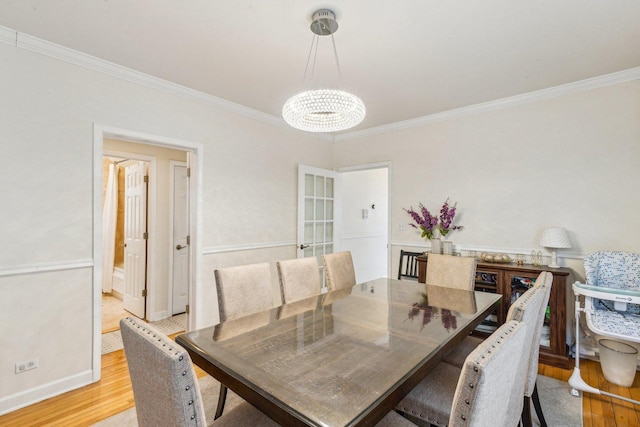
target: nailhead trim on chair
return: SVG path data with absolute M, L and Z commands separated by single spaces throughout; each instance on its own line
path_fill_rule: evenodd
M 186 377 L 191 370 L 190 359 L 185 357 L 182 353 L 187 351 L 171 342 L 167 342 L 169 338 L 151 329 L 153 328 L 134 319 L 128 316 L 125 320 L 134 327 L 145 333 L 149 336 L 149 342 L 154 343 L 156 349 L 160 350 L 182 365 L 176 370 L 181 373 L 181 377 Z M 203 426 L 205 420 L 198 420 L 196 414 L 194 405 L 197 391 L 194 387 L 195 376 L 192 374 L 188 384 L 184 387 L 184 391 L 180 397 L 184 410 L 189 412 L 184 415 L 188 417 L 189 421 L 186 425 L 193 426 Z

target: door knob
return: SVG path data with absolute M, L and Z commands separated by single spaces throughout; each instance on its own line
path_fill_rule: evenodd
M 176 247 L 177 250 L 179 250 L 183 249 L 187 247 L 187 245 L 181 246 L 183 245 L 178 244 Z
M 309 247 L 309 245 L 300 244 L 302 245 L 299 246 L 300 250 L 303 250 Z

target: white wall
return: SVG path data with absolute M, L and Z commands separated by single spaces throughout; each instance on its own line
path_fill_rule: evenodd
M 549 252 L 538 245 L 543 229 L 548 226 L 565 226 L 570 234 L 574 248 L 559 251 L 560 263 L 574 271 L 568 278 L 566 305 L 568 342 L 572 342 L 573 298 L 570 284 L 577 280 L 584 280 L 583 255 L 599 250 L 640 251 L 640 193 L 637 189 L 640 177 L 640 81 L 636 80 L 540 101 L 441 121 L 419 127 L 336 143 L 334 147 L 335 167 L 386 161 L 392 161 L 391 214 L 392 272 L 397 270 L 400 249 L 427 250 L 427 245 L 416 230 L 405 225 L 411 221 L 404 209 L 422 202 L 436 213 L 447 196 L 458 203 L 458 223 L 466 228 L 447 235 L 457 251 L 475 250 L 530 254 L 532 250 L 542 250 L 547 264 Z
M 331 144 L 318 138 L 221 110 L 201 102 L 156 90 L 6 44 L 0 43 L 0 155 L 3 160 L 0 217 L 0 348 L 9 349 L 0 355 L 0 413 L 4 412 L 88 382 L 92 373 L 92 270 L 94 263 L 92 251 L 93 228 L 92 195 L 94 175 L 93 123 L 166 137 L 197 142 L 203 144 L 202 241 L 204 250 L 202 270 L 205 318 L 209 324 L 217 321 L 217 304 L 212 273 L 217 266 L 295 257 L 297 191 L 297 163 L 331 168 Z M 19 375 L 14 374 L 14 363 L 39 358 L 39 368 Z M 252 250 L 228 252 L 230 246 L 256 247 Z
M 415 128 L 336 143 L 334 149 L 335 167 L 386 161 L 392 161 L 391 214 L 394 269 L 397 268 L 397 254 L 402 246 L 424 248 L 426 243 L 412 227 L 400 230 L 400 225 L 409 223 L 410 219 L 403 209 L 422 202 L 436 212 L 447 197 L 458 202 L 459 223 L 466 228 L 448 235 L 458 250 L 493 250 L 529 253 L 534 249 L 549 253 L 537 244 L 545 226 L 564 226 L 570 231 L 573 249 L 559 251 L 561 262 L 574 269 L 580 278 L 584 275 L 581 256 L 597 250 L 640 251 L 640 193 L 636 188 L 640 179 L 640 81 L 636 80 L 531 103 L 445 120 Z
M 388 227 L 388 168 L 371 169 L 350 171 L 340 173 L 341 202 L 339 247 L 341 251 L 351 251 L 353 259 L 357 282 L 369 281 L 381 277 L 388 277 L 387 259 Z M 363 212 L 366 208 L 368 218 L 363 218 Z

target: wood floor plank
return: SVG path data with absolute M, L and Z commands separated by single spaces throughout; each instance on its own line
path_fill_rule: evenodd
M 102 379 L 98 382 L 13 412 L 0 417 L 0 426 L 8 427 L 71 426 L 88 426 L 134 406 L 134 400 L 124 351 L 120 350 L 102 356 Z M 640 427 L 640 406 L 602 396 L 584 393 L 583 398 L 583 427 Z M 629 396 L 633 399 L 640 399 L 640 375 L 637 375 L 632 387 L 628 389 L 614 386 L 605 380 L 599 363 L 587 360 L 581 362 L 581 369 L 583 377 L 587 383 L 597 388 L 606 389 Z M 540 364 L 537 370 L 540 374 L 566 382 L 573 371 Z M 196 367 L 196 374 L 199 378 L 208 374 Z

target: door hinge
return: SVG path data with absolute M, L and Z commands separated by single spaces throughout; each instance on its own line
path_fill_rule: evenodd
M 143 238 L 144 240 L 148 240 L 149 238 L 149 234 L 148 232 L 144 232 L 143 234 Z
M 187 168 L 186 173 L 188 178 L 189 177 L 191 176 L 191 168 Z
M 189 245 L 191 244 L 190 240 L 190 236 L 186 236 L 186 244 Z
M 149 182 L 149 176 L 147 175 L 145 176 L 144 177 L 144 182 L 147 183 Z
M 186 313 L 189 314 L 190 310 L 190 306 L 188 305 L 186 305 Z
M 142 291 L 142 297 L 147 297 L 147 291 L 148 290 L 144 289 Z

